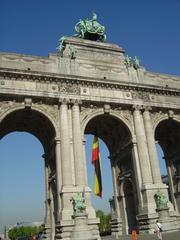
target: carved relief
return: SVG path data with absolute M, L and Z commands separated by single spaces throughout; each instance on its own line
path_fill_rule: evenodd
M 3 114 L 4 116 L 4 113 L 10 110 L 11 109 L 20 107 L 24 104 L 21 102 L 22 103 L 18 102 L 17 102 L 14 100 L 10 101 L 1 101 L 0 104 L 0 120 Z
M 86 116 L 91 115 L 89 114 L 93 114 L 92 113 L 97 111 L 97 106 L 92 104 L 86 105 L 84 103 L 82 107 L 81 105 L 81 115 L 80 113 L 81 123 L 85 117 L 86 119 Z
M 176 118 L 179 122 L 180 120 L 180 113 L 176 113 L 178 114 L 174 114 L 174 118 Z
M 80 92 L 80 87 L 74 84 L 64 84 L 59 86 L 59 91 L 62 93 L 69 94 L 67 93 L 72 94 L 78 94 L 79 96 Z
M 40 101 L 35 103 L 34 102 L 33 106 L 38 109 L 45 113 L 47 113 L 50 117 L 51 118 L 55 121 L 53 122 L 57 122 L 58 120 L 58 105 L 50 105 L 44 104 Z
M 147 100 L 148 102 L 149 98 L 149 93 L 145 92 L 132 92 L 132 95 L 133 99 L 140 99 Z
M 151 113 L 152 127 L 155 128 L 156 126 L 161 120 L 169 118 L 168 117 L 168 113 L 165 113 L 161 111 L 157 111 L 159 112 L 155 112 Z
M 123 121 L 124 119 L 124 122 L 128 125 L 130 129 L 133 129 L 132 125 L 133 126 L 132 112 L 129 110 L 124 109 L 124 110 L 120 108 L 122 107 L 115 107 L 117 108 L 112 108 L 111 112 L 115 115 L 118 115 Z

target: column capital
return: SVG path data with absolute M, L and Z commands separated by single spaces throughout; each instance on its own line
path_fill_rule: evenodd
M 151 106 L 143 106 L 143 108 L 144 112 L 148 112 L 146 111 L 150 112 L 152 109 L 152 107 Z
M 81 105 L 82 104 L 82 100 L 78 99 L 71 99 L 70 102 L 75 106 Z
M 67 98 L 59 98 L 59 102 L 60 104 L 64 104 L 64 105 L 69 103 L 71 101 Z
M 133 105 L 132 108 L 134 111 L 139 111 L 143 109 L 143 106 L 141 105 Z

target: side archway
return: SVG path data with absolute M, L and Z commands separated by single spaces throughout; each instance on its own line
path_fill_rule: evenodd
M 175 209 L 180 213 L 180 159 L 180 122 L 171 118 L 167 118 L 169 119 L 164 119 L 160 121 L 157 125 L 155 129 L 155 140 L 158 141 L 158 142 L 162 149 L 164 154 L 164 157 L 166 165 L 168 177 L 169 194 L 170 199 L 172 202 Z
M 45 213 L 45 233 L 47 228 L 49 236 L 53 232 L 55 227 L 53 224 L 56 222 L 57 218 L 56 214 L 58 212 L 56 178 L 56 160 L 55 145 L 54 141 L 57 134 L 57 128 L 55 123 L 49 115 L 41 110 L 30 108 L 25 108 L 21 106 L 9 106 L 9 108 L 1 114 L 0 129 L 0 140 L 9 133 L 14 132 L 26 132 L 30 133 L 36 137 L 41 143 L 44 149 L 43 157 L 45 162 L 45 190 L 46 194 L 45 205 L 46 212 Z

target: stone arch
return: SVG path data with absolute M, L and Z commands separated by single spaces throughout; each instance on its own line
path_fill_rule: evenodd
M 30 107 L 25 108 L 22 103 L 12 102 L 7 102 L 3 104 L 5 105 L 1 105 L 0 118 L 0 139 L 9 133 L 16 131 L 24 132 L 28 132 L 35 136 L 41 143 L 44 149 L 44 153 L 42 157 L 44 158 L 45 162 L 45 171 L 46 197 L 45 201 L 46 207 L 46 212 L 44 216 L 49 216 L 48 218 L 45 217 L 45 225 L 48 225 L 48 231 L 52 231 L 54 227 L 52 224 L 54 220 L 50 219 L 49 213 L 51 211 L 57 213 L 57 194 L 56 185 L 52 193 L 53 197 L 53 204 L 51 208 L 49 201 L 49 196 L 48 192 L 49 190 L 48 186 L 52 185 L 52 181 L 56 180 L 56 167 L 57 169 L 56 162 L 55 145 L 54 141 L 58 134 L 58 127 L 56 123 L 54 118 L 47 112 L 46 112 L 37 105 Z M 56 216 L 53 217 L 56 218 Z
M 169 195 L 170 199 L 173 204 L 174 208 L 179 212 L 180 212 L 180 163 L 180 122 L 178 116 L 174 116 L 172 117 L 167 117 L 158 122 L 155 129 L 154 128 L 155 136 L 155 140 L 157 140 L 161 147 L 163 151 L 165 160 L 168 177 L 166 181 L 169 187 Z
M 103 108 L 99 108 L 101 109 L 90 110 L 86 112 L 85 113 L 81 121 L 82 130 L 82 134 L 84 135 L 85 129 L 89 121 L 95 117 L 106 114 L 104 113 L 104 109 Z M 110 113 L 107 113 L 107 115 L 117 118 L 118 120 L 123 122 L 123 123 L 127 128 L 131 136 L 133 136 L 133 131 L 132 127 L 129 122 L 124 118 L 126 117 L 122 117 L 124 116 L 120 114 L 115 111 L 111 111 Z
M 0 124 L 2 120 L 3 122 L 3 118 L 4 120 L 6 116 L 13 112 L 18 110 L 22 110 L 25 109 L 24 105 L 20 104 L 13 104 L 15 105 L 8 104 L 8 106 L 6 110 L 5 108 L 2 114 L 0 110 Z M 39 107 L 34 105 L 34 106 L 31 107 L 31 109 L 41 113 L 43 115 L 50 121 L 53 126 L 55 130 L 56 135 L 57 137 L 59 133 L 57 124 L 56 123 L 54 118 L 48 113 L 44 111 Z
M 159 123 L 165 120 L 171 119 L 170 118 L 168 114 L 169 113 L 163 113 L 160 112 L 152 114 L 153 118 L 152 116 L 152 126 L 155 134 L 156 127 L 160 124 Z M 176 115 L 174 115 L 173 114 L 172 119 L 178 122 L 180 122 L 180 116 Z

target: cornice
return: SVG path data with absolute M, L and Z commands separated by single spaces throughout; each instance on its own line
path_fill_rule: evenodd
M 0 68 L 0 77 L 1 77 L 5 80 L 7 79 L 32 81 L 44 83 L 52 83 L 52 84 L 56 83 L 63 84 L 61 83 L 68 84 L 76 84 L 77 86 L 86 87 L 95 87 L 105 89 L 112 89 L 130 91 L 133 93 L 140 92 L 155 94 L 167 95 L 172 96 L 180 96 L 180 89 L 173 88 L 167 87 L 160 87 L 156 85 L 150 85 L 138 83 L 115 81 L 114 79 L 113 82 L 108 79 L 104 79 L 96 78 L 71 75 L 58 74 L 54 73 L 39 72 L 28 70 L 21 70 L 4 68 Z M 3 85 L 3 81 L 1 78 L 0 85 Z

